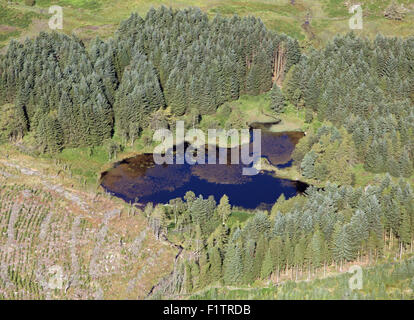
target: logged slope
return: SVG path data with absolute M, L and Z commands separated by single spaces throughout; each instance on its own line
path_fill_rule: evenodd
M 50 163 L 43 161 L 37 161 L 36 168 L 32 168 L 35 162 L 32 158 L 20 156 L 18 161 L 0 157 L 0 279 L 0 299 L 120 299 L 143 299 L 160 278 L 171 271 L 171 264 L 177 251 L 167 244 L 156 240 L 151 230 L 147 228 L 147 221 L 141 213 L 135 215 L 131 209 L 119 201 L 115 201 L 105 196 L 87 192 L 76 191 L 71 188 L 71 179 Z M 64 181 L 64 185 L 56 183 L 57 179 Z

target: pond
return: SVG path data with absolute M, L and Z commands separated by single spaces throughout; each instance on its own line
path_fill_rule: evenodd
M 302 182 L 276 178 L 269 172 L 260 172 L 259 174 L 250 176 L 242 175 L 243 164 L 230 164 L 231 149 L 227 149 L 228 155 L 228 164 L 222 164 L 170 164 L 158 165 L 154 163 L 153 154 L 142 154 L 116 163 L 113 168 L 103 173 L 101 183 L 104 189 L 127 202 L 145 204 L 149 202 L 156 203 L 168 203 L 170 199 L 182 198 L 187 191 L 193 191 L 197 196 L 201 195 L 205 198 L 212 196 L 218 201 L 225 193 L 229 198 L 231 205 L 248 209 L 262 208 L 268 210 L 283 193 L 287 199 L 305 191 L 308 185 Z M 273 133 L 262 129 L 262 155 L 272 164 L 281 169 L 292 165 L 291 156 L 296 144 L 304 134 L 300 132 Z

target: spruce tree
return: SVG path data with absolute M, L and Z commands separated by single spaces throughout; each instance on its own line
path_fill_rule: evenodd
M 241 278 L 243 272 L 243 268 L 241 252 L 240 248 L 238 244 L 231 244 L 226 253 L 224 264 L 224 279 L 225 283 L 230 284 L 235 284 L 239 282 Z
M 257 244 L 254 257 L 253 270 L 253 275 L 254 279 L 256 279 L 260 277 L 263 262 L 267 251 L 267 247 L 268 247 L 266 238 L 262 235 L 261 235 L 257 243 Z
M 273 112 L 278 115 L 282 113 L 283 113 L 285 106 L 286 102 L 282 92 L 275 82 L 274 83 L 270 94 L 271 98 L 271 103 L 270 107 Z
M 243 256 L 243 279 L 245 283 L 249 283 L 253 282 L 255 278 L 254 273 L 254 257 L 256 246 L 255 241 L 251 240 L 253 239 L 248 239 L 246 244 L 244 245 Z
M 302 162 L 301 163 L 301 167 L 302 173 L 305 177 L 310 178 L 314 178 L 315 176 L 315 167 L 314 165 L 317 158 L 317 156 L 314 151 L 311 151 L 305 155 Z
M 272 273 L 274 269 L 274 265 L 273 263 L 272 256 L 270 248 L 269 248 L 266 253 L 262 266 L 261 273 L 261 277 L 262 279 L 266 279 L 269 278 Z
M 223 224 L 224 224 L 228 221 L 227 220 L 231 213 L 231 206 L 229 203 L 229 198 L 226 196 L 228 195 L 223 195 L 218 206 L 217 207 L 217 211 L 220 218 Z
M 210 264 L 210 281 L 215 282 L 221 279 L 222 275 L 222 261 L 220 253 L 217 247 L 214 247 L 209 250 Z
M 407 178 L 411 176 L 413 173 L 413 161 L 410 159 L 409 154 L 407 150 L 404 150 L 404 151 L 401 156 L 400 161 L 400 171 L 402 176 Z

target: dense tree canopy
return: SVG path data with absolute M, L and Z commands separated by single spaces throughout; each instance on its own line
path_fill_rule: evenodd
M 11 103 L 15 106 L 9 113 L 8 127 L 6 138 L 20 138 L 29 132 L 34 132 L 43 151 L 57 151 L 66 146 L 90 146 L 100 144 L 117 132 L 125 139 L 133 141 L 148 125 L 150 117 L 158 110 L 168 106 L 172 113 L 178 116 L 196 111 L 201 115 L 212 113 L 224 102 L 236 99 L 243 93 L 258 94 L 272 89 L 272 82 L 299 60 L 301 55 L 297 41 L 283 35 L 278 35 L 268 31 L 260 20 L 253 17 L 241 18 L 237 16 L 226 18 L 218 16 L 211 20 L 198 9 L 173 10 L 162 7 L 156 10 L 150 9 L 144 20 L 136 13 L 123 22 L 113 38 L 106 41 L 96 39 L 87 50 L 80 39 L 56 33 L 41 33 L 35 40 L 27 40 L 23 43 L 12 41 L 6 55 L 0 58 L 0 104 Z
M 387 38 L 379 36 L 373 41 L 356 37 L 352 34 L 337 37 L 323 49 L 301 54 L 296 40 L 268 31 L 260 20 L 253 17 L 216 17 L 210 20 L 198 9 L 173 10 L 163 7 L 150 10 L 144 19 L 136 13 L 123 22 L 113 38 L 105 41 L 96 38 L 87 49 L 80 39 L 57 33 L 41 33 L 36 39 L 11 43 L 6 54 L 0 58 L 0 138 L 19 139 L 31 133 L 41 152 L 59 152 L 62 148 L 106 144 L 112 156 L 120 147 L 109 140 L 116 132 L 126 141 L 134 141 L 148 128 L 153 129 L 170 125 L 162 110 L 173 116 L 184 116 L 193 126 L 199 122 L 201 116 L 214 113 L 220 105 L 239 98 L 244 93 L 256 95 L 270 90 L 271 108 L 276 114 L 282 112 L 288 100 L 299 108 L 307 108 L 306 121 L 312 123 L 314 114 L 325 123 L 300 141 L 293 155 L 294 163 L 305 178 L 335 181 L 321 190 L 311 187 L 302 195 L 289 200 L 279 199 L 270 212 L 256 212 L 243 224 L 232 221 L 231 199 L 224 195 L 218 205 L 213 197 L 205 199 L 189 191 L 183 199 L 174 199 L 166 206 L 147 207 L 146 213 L 157 238 L 170 227 L 177 231 L 175 236 L 192 256 L 174 270 L 177 291 L 191 291 L 219 281 L 231 285 L 290 274 L 311 273 L 318 269 L 334 264 L 340 267 L 346 262 L 380 257 L 387 246 L 392 250 L 396 243 L 400 252 L 414 246 L 414 195 L 410 185 L 403 178 L 397 182 L 388 175 L 374 186 L 355 188 L 351 167 L 358 162 L 363 163 L 366 170 L 376 173 L 388 172 L 395 177 L 410 177 L 413 173 L 414 149 L 414 39 Z M 236 127 L 244 121 L 236 110 L 223 110 L 231 120 L 229 125 Z M 276 83 L 285 72 L 289 72 L 282 91 Z
M 316 271 L 334 265 L 340 269 L 346 262 L 357 261 L 373 261 L 388 252 L 410 251 L 414 241 L 414 194 L 410 185 L 403 180 L 393 183 L 390 176 L 388 174 L 374 186 L 370 186 L 364 189 L 328 184 L 324 190 L 309 187 L 305 196 L 298 196 L 287 200 L 279 199 L 273 207 L 271 213 L 256 211 L 243 225 L 222 223 L 223 206 L 227 206 L 227 200 L 224 196 L 219 205 L 212 199 L 195 198 L 191 191 L 186 196 L 186 203 L 180 199 L 174 200 L 162 209 L 167 220 L 178 216 L 175 231 L 181 230 L 178 236 L 188 252 L 194 252 L 197 256 L 190 258 L 193 262 L 190 267 L 192 278 L 181 276 L 182 281 L 192 281 L 178 286 L 185 288 L 202 288 L 219 280 L 229 285 L 240 284 L 249 284 L 258 279 L 266 280 L 271 277 L 275 282 L 282 276 L 294 279 L 300 275 L 310 275 Z
M 352 33 L 345 36 L 338 36 L 323 49 L 318 51 L 313 50 L 298 63 L 287 81 L 285 90 L 290 101 L 298 106 L 304 105 L 317 113 L 319 120 L 328 120 L 339 126 L 343 125 L 352 136 L 358 159 L 365 163 L 365 169 L 374 172 L 389 172 L 394 176 L 409 176 L 413 173 L 414 143 L 414 39 L 386 38 L 380 35 L 373 41 L 355 37 Z M 312 154 L 305 157 L 308 164 L 311 160 Z

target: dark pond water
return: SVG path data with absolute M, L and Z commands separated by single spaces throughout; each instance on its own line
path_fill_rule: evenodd
M 265 172 L 250 176 L 242 175 L 242 169 L 247 166 L 242 164 L 238 165 L 230 163 L 230 157 L 231 149 L 228 149 L 228 164 L 197 164 L 193 165 L 185 164 L 155 165 L 152 154 L 144 154 L 131 158 L 126 159 L 118 163 L 110 170 L 102 174 L 102 186 L 108 191 L 128 202 L 137 201 L 144 204 L 149 202 L 158 203 L 167 203 L 172 199 L 184 196 L 187 191 L 193 191 L 197 196 L 202 194 L 205 199 L 211 195 L 218 201 L 224 194 L 228 196 L 232 205 L 249 209 L 260 208 L 270 208 L 282 193 L 287 199 L 305 191 L 307 185 L 297 181 L 276 178 L 270 173 Z M 291 155 L 296 144 L 304 134 L 299 132 L 275 133 L 267 132 L 262 130 L 262 156 L 267 158 L 273 164 L 280 168 L 288 167 L 292 164 Z

